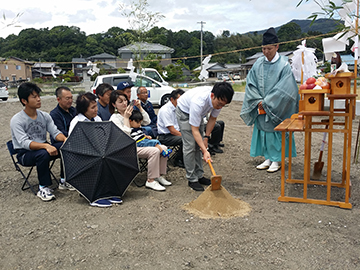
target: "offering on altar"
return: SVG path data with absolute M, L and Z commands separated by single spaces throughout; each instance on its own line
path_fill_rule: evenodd
M 316 79 L 317 78 L 311 77 L 309 78 L 308 78 L 304 84 L 300 85 L 300 90 L 311 89 L 329 89 L 330 87 L 330 85 L 325 77 L 320 77 Z

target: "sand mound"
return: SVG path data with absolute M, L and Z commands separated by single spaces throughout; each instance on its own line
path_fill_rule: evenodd
M 224 218 L 241 217 L 246 215 L 252 210 L 249 204 L 245 202 L 238 199 L 233 198 L 227 190 L 222 186 L 220 190 L 211 191 L 211 186 L 209 186 L 198 198 L 191 202 L 187 204 L 185 204 L 183 208 L 189 212 L 198 216 L 201 218 Z

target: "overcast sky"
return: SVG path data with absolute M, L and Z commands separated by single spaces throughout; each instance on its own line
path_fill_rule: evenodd
M 300 0 L 174 0 L 148 0 L 149 8 L 152 12 L 159 12 L 166 17 L 156 25 L 174 31 L 185 30 L 189 31 L 200 30 L 200 21 L 206 22 L 203 29 L 217 35 L 223 30 L 228 30 L 232 33 L 243 33 L 266 29 L 272 26 L 276 27 L 295 19 L 305 19 L 316 11 L 320 11 L 319 7 L 311 0 L 297 8 L 296 6 Z M 47 0 L 33 0 L 29 1 L 19 0 L 3 0 L 0 9 L 1 15 L 5 14 L 7 24 L 19 13 L 23 12 L 18 24 L 21 27 L 4 27 L 4 19 L 1 20 L 0 36 L 5 38 L 10 34 L 18 34 L 22 29 L 31 28 L 39 29 L 48 27 L 49 29 L 59 25 L 76 26 L 87 34 L 106 32 L 109 28 L 115 26 L 125 29 L 129 28 L 127 20 L 120 15 L 119 7 L 121 2 L 129 3 L 128 0 L 119 1 L 113 0 L 63 0 L 59 1 Z

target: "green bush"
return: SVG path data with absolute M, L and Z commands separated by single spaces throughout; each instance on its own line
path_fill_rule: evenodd
M 44 82 L 42 78 L 35 78 L 31 81 L 33 81 L 33 83 L 40 84 Z

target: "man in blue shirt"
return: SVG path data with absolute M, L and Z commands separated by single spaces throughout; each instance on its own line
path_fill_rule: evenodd
M 71 120 L 76 116 L 76 109 L 72 106 L 73 100 L 73 96 L 70 89 L 65 86 L 61 86 L 56 89 L 55 93 L 58 103 L 58 105 L 49 113 L 58 129 L 67 137 L 68 137 L 68 133 Z M 53 142 L 53 138 L 51 138 L 52 140 Z
M 150 118 L 151 122 L 149 125 L 141 127 L 145 130 L 145 134 L 152 136 L 152 138 L 156 138 L 158 134 L 157 127 L 157 115 L 156 115 L 152 104 L 148 99 L 148 93 L 147 89 L 143 86 L 140 86 L 137 90 L 137 94 L 138 98 L 141 102 L 141 105 L 143 109 L 147 112 Z
M 61 86 L 56 89 L 55 93 L 58 103 L 58 104 L 50 113 L 51 118 L 53 119 L 54 123 L 58 129 L 64 134 L 64 136 L 68 137 L 68 134 L 71 120 L 76 116 L 76 109 L 72 106 L 73 98 L 71 91 L 67 86 Z M 61 179 L 60 180 L 59 189 L 76 190 L 72 186 L 65 181 L 64 176 L 63 165 L 64 164 L 60 163 L 60 175 Z M 51 136 L 51 142 L 53 143 L 56 141 Z
M 98 110 L 98 115 L 103 121 L 107 121 L 110 119 L 111 115 L 109 109 L 110 93 L 114 90 L 112 86 L 111 85 L 106 83 L 101 83 L 96 89 L 96 94 L 98 98 L 97 104 Z

